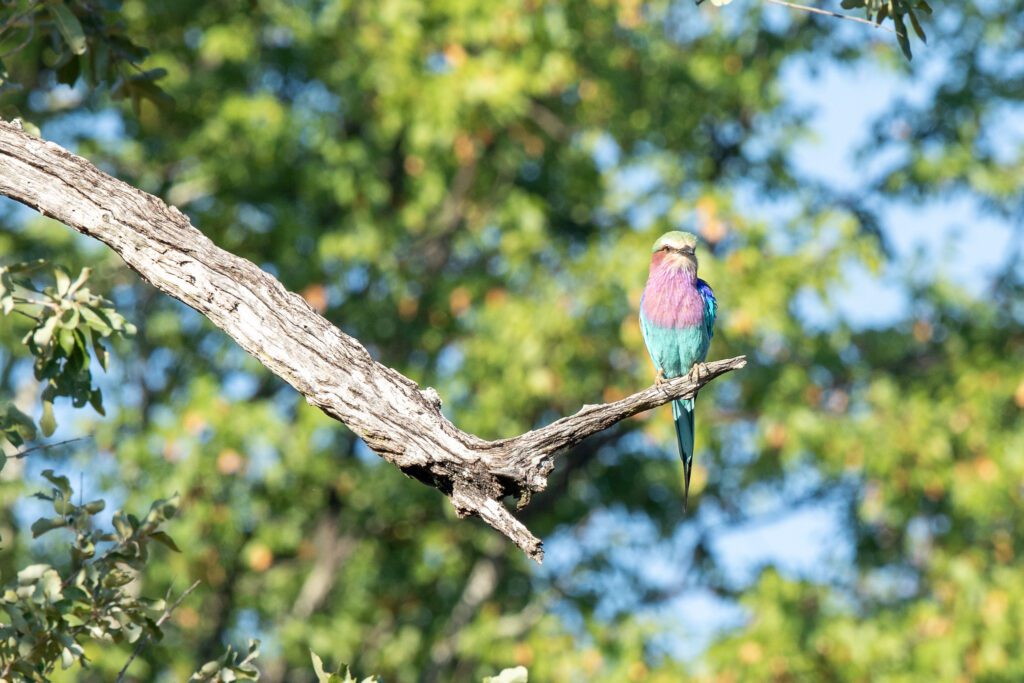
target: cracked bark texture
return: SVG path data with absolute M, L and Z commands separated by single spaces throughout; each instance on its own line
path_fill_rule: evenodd
M 528 504 L 531 494 L 545 489 L 556 451 L 569 447 L 623 419 L 681 397 L 689 397 L 712 378 L 746 365 L 744 356 L 698 365 L 690 375 L 665 382 L 613 403 L 585 406 L 576 414 L 514 438 L 487 441 L 456 428 L 441 412 L 441 400 L 434 389 L 420 387 L 402 374 L 375 361 L 359 341 L 341 331 L 257 265 L 217 247 L 176 208 L 99 170 L 90 162 L 58 146 L 26 134 L 17 123 L 0 122 L 0 192 L 107 245 L 147 282 L 203 314 L 270 370 L 301 393 L 309 403 L 350 428 L 384 459 L 448 496 L 460 516 L 478 515 L 539 563 L 543 557 L 542 543 L 503 504 L 508 495 L 519 499 L 521 507 Z

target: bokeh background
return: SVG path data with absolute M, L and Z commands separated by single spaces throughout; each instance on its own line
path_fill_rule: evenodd
M 912 61 L 905 60 L 890 32 L 750 0 L 721 7 L 662 1 L 270 0 L 125 2 L 116 10 L 125 35 L 151 51 L 143 66 L 167 69 L 158 84 L 174 103 L 143 93 L 134 110 L 126 93 L 47 68 L 49 44 L 37 41 L 5 60 L 12 84 L 0 91 L 0 115 L 23 117 L 111 173 L 178 206 L 215 242 L 272 272 L 387 364 L 440 392 L 448 415 L 463 428 L 489 438 L 515 435 L 590 403 L 622 397 L 653 381 L 636 318 L 651 242 L 666 229 L 688 229 L 702 235 L 701 274 L 715 289 L 721 310 L 711 358 L 748 354 L 749 367 L 713 382 L 698 401 L 697 457 L 689 515 L 681 511 L 681 478 L 667 408 L 626 421 L 562 455 L 548 487 L 521 516 L 546 541 L 546 562 L 537 567 L 481 522 L 457 520 L 444 496 L 402 475 L 272 376 L 199 315 L 151 289 L 102 247 L 7 200 L 0 201 L 0 261 L 40 258 L 94 272 L 92 281 L 140 331 L 115 349 L 112 369 L 101 378 L 108 415 L 62 409 L 58 437 L 92 439 L 7 465 L 0 480 L 0 573 L 56 555 L 55 542 L 32 541 L 28 529 L 41 470 L 53 467 L 118 508 L 145 509 L 151 500 L 181 492 L 181 514 L 168 528 L 182 552 L 160 551 L 140 585 L 153 596 L 200 578 L 203 584 L 175 613 L 166 639 L 145 649 L 135 670 L 140 680 L 177 681 L 231 644 L 259 637 L 263 681 L 310 681 L 308 650 L 390 681 L 463 681 L 522 663 L 535 681 L 1014 681 L 1024 679 L 1024 532 L 1018 520 L 1024 486 L 1024 67 L 1022 2 L 936 2 Z M 0 319 L 0 391 L 38 412 L 38 396 L 18 321 Z M 64 674 L 85 681 L 112 681 L 129 648 L 92 646 L 92 669 Z

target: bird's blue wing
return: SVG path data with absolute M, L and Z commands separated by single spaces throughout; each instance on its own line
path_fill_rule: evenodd
M 704 323 L 709 341 L 713 336 L 714 330 L 714 325 L 717 313 L 717 303 L 712 288 L 704 280 L 697 278 L 697 289 L 704 303 Z

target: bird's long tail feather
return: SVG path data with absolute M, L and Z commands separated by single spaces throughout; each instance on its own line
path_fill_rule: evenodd
M 684 492 L 683 511 L 686 513 L 694 452 L 694 399 L 680 399 L 672 402 L 672 408 L 679 454 L 684 466 Z

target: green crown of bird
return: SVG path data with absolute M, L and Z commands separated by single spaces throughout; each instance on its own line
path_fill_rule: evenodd
M 640 325 L 645 345 L 657 371 L 657 382 L 687 374 L 696 363 L 705 361 L 713 334 L 718 304 L 708 283 L 698 277 L 697 237 L 689 232 L 672 231 L 664 234 L 654 243 L 648 277 L 640 303 Z M 678 451 L 684 467 L 684 513 L 687 507 L 694 452 L 694 398 L 673 400 L 672 407 Z

